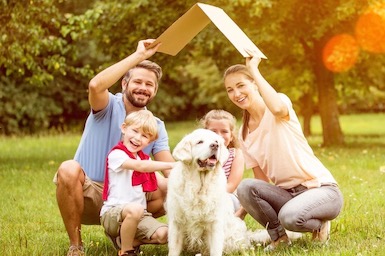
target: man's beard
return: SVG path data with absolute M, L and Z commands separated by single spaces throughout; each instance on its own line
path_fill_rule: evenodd
M 144 101 L 142 100 L 136 100 L 134 96 L 134 94 L 127 92 L 127 90 L 123 92 L 126 98 L 134 107 L 141 108 L 145 107 L 150 102 L 150 98 Z

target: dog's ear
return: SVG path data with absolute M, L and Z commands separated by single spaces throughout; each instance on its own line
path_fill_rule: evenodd
M 229 151 L 226 146 L 225 147 L 224 141 L 221 136 L 221 140 L 219 142 L 219 162 L 221 165 L 222 167 L 225 164 L 229 157 Z
M 176 145 L 173 151 L 173 156 L 176 161 L 181 161 L 185 163 L 190 163 L 192 160 L 192 147 L 191 142 L 188 138 L 188 136 L 186 136 Z

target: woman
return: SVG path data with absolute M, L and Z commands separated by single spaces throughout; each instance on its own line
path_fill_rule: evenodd
M 267 229 L 272 241 L 264 250 L 272 252 L 277 246 L 287 245 L 291 243 L 284 229 L 300 232 L 313 232 L 313 241 L 327 242 L 330 235 L 330 220 L 336 218 L 340 212 L 343 204 L 343 197 L 334 178 L 314 154 L 302 132 L 301 126 L 289 98 L 285 95 L 277 92 L 263 77 L 258 68 L 261 59 L 254 52 L 248 51 L 250 57 L 246 59 L 246 65 L 235 65 L 228 68 L 224 75 L 224 83 L 229 97 L 232 102 L 244 111 L 239 137 L 247 168 L 253 169 L 255 179 L 244 179 L 238 187 L 238 194 L 241 204 L 249 214 Z

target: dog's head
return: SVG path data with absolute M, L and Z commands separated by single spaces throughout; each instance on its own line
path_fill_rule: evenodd
M 198 129 L 185 136 L 176 146 L 173 151 L 173 156 L 176 161 L 182 161 L 184 164 L 196 166 L 199 170 L 203 171 L 208 170 L 212 170 L 218 165 L 223 166 L 229 156 L 229 152 L 224 144 L 224 141 L 222 137 L 211 131 L 206 129 Z

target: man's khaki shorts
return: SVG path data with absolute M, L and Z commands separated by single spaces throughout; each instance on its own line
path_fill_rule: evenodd
M 84 208 L 81 223 L 87 225 L 100 225 L 100 211 L 103 205 L 102 192 L 103 194 L 103 182 L 98 182 L 92 181 L 85 173 L 85 181 L 83 186 Z M 53 178 L 53 182 L 57 185 L 57 172 Z
M 81 223 L 87 225 L 100 225 L 100 212 L 104 202 L 102 198 L 103 188 L 104 182 L 98 182 L 92 181 L 84 172 L 85 178 L 85 182 L 83 186 L 84 208 Z M 146 200 L 151 202 L 153 192 L 146 192 Z M 57 185 L 57 172 L 53 178 L 53 182 Z
M 120 234 L 120 229 L 122 222 L 122 212 L 125 206 L 126 205 L 120 205 L 109 209 L 106 213 L 101 216 L 101 223 L 105 230 L 107 234 L 113 237 L 118 237 Z M 152 213 L 145 212 L 144 215 L 139 222 L 138 225 L 135 237 L 136 239 L 141 240 L 147 239 L 150 240 L 152 236 L 158 228 L 163 227 L 167 227 L 167 224 L 159 222 L 159 221 L 152 217 Z

